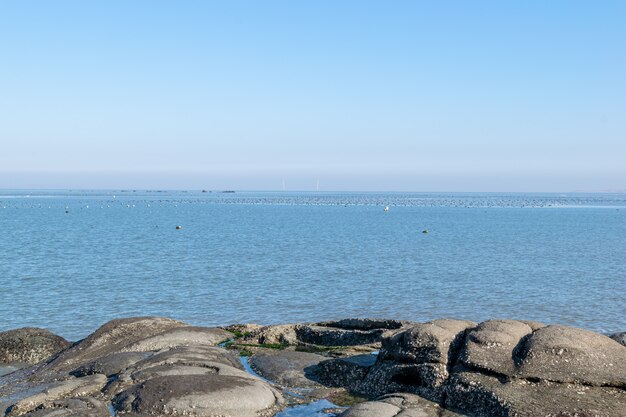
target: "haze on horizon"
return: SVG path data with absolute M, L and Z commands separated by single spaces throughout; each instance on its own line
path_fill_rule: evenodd
M 626 189 L 626 1 L 477 2 L 267 1 L 204 2 L 132 1 L 85 2 L 7 1 L 0 3 L 0 188 L 187 188 L 264 190 L 281 189 L 283 180 L 289 190 L 315 190 L 319 178 L 320 190 L 509 191 L 601 191 Z

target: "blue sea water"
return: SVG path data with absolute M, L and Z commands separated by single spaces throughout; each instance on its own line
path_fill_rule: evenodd
M 0 190 L 0 286 L 3 296 L 0 305 L 0 330 L 29 326 L 45 327 L 74 341 L 83 337 L 111 318 L 142 315 L 168 316 L 199 325 L 218 325 L 241 322 L 272 323 L 321 320 L 356 316 L 396 318 L 423 321 L 446 316 L 477 320 L 492 318 L 517 318 L 579 326 L 602 332 L 626 331 L 626 194 L 567 194 L 299 193 L 140 191 L 22 191 Z

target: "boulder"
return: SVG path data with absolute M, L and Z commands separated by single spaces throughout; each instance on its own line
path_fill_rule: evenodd
M 519 367 L 518 376 L 533 380 L 543 380 L 599 386 L 610 386 L 622 388 L 626 388 L 626 347 L 606 336 L 583 329 L 564 326 L 548 326 L 537 330 L 523 342 L 518 354 Z
M 359 391 L 358 385 L 363 381 L 370 370 L 376 362 L 378 356 L 371 354 L 363 354 L 324 360 L 320 362 L 315 370 L 316 379 L 323 384 L 332 387 L 343 387 L 352 391 Z
M 155 414 L 160 416 L 183 415 L 192 415 L 198 417 L 228 416 L 233 417 L 257 417 L 259 413 L 274 407 L 280 397 L 267 383 L 255 378 L 245 378 L 237 376 L 228 376 L 213 374 L 203 375 L 174 375 L 157 377 L 140 384 L 135 385 L 119 394 L 114 401 L 114 405 L 117 410 L 124 413 Z
M 20 363 L 35 364 L 59 352 L 69 346 L 69 342 L 63 338 L 54 334 L 47 330 L 36 328 L 22 328 L 4 332 L 0 332 L 0 363 Z
M 111 320 L 86 338 L 60 353 L 50 361 L 49 367 L 56 369 L 70 371 L 80 364 L 86 363 L 114 353 L 125 352 L 131 346 L 138 342 L 179 327 L 187 327 L 184 323 L 171 319 L 155 317 L 140 317 Z
M 523 379 L 502 379 L 476 372 L 459 372 L 452 376 L 446 387 L 445 407 L 455 410 L 459 410 L 475 417 L 509 417 L 513 416 L 579 417 L 626 417 L 626 392 L 620 389 L 604 387 L 603 388 L 544 381 L 533 382 Z
M 278 350 L 266 349 L 256 353 L 250 359 L 250 364 L 257 373 L 272 382 L 284 387 L 295 388 L 311 388 L 320 386 L 314 379 L 316 378 L 315 373 L 316 366 L 327 357 L 312 353 L 284 350 Z
M 391 337 L 383 339 L 380 355 L 381 360 L 392 360 L 400 362 L 408 362 L 425 363 L 429 362 L 447 364 L 451 351 L 457 347 L 467 329 L 476 326 L 476 323 L 469 321 L 449 319 L 443 319 L 415 325 Z
M 475 328 L 468 331 L 464 345 L 460 353 L 459 362 L 468 368 L 503 375 L 514 375 L 517 371 L 516 356 L 518 345 L 523 338 L 533 333 L 532 328 L 524 322 L 512 320 L 490 320 L 481 323 Z

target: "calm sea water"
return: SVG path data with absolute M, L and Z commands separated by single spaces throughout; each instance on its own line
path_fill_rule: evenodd
M 243 322 L 271 323 L 320 320 L 355 316 L 400 318 L 422 321 L 446 316 L 478 320 L 497 317 L 528 319 L 579 326 L 603 332 L 626 330 L 626 194 L 529 195 L 525 194 L 230 193 L 131 191 L 5 191 L 0 191 L 0 286 L 3 295 L 0 307 L 0 330 L 28 326 L 45 327 L 70 339 L 80 339 L 111 318 L 141 315 L 169 316 L 201 326 Z

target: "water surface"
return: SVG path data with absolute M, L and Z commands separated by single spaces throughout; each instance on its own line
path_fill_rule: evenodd
M 272 323 L 321 320 L 356 316 L 400 318 L 422 321 L 446 316 L 478 320 L 496 317 L 529 319 L 584 327 L 603 332 L 626 330 L 626 194 L 554 194 L 296 193 L 246 193 L 142 191 L 0 191 L 0 284 L 4 300 L 0 307 L 0 330 L 28 326 L 45 327 L 70 339 L 80 339 L 111 318 L 141 315 L 169 316 L 199 325 L 215 325 L 242 322 Z

